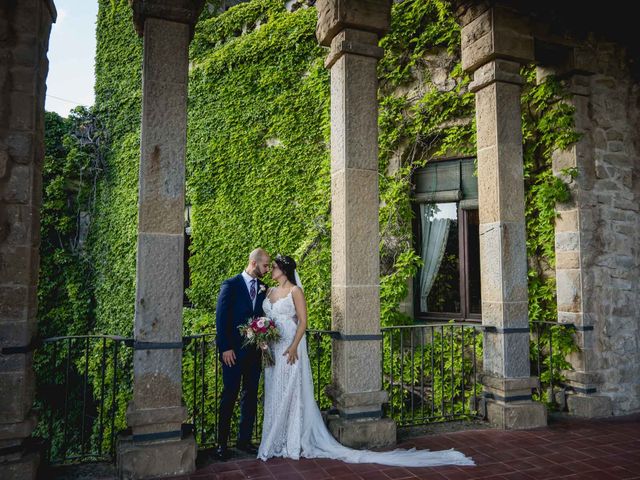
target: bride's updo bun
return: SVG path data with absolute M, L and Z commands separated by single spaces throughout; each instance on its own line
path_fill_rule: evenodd
M 278 254 L 275 258 L 274 261 L 287 278 L 293 285 L 297 285 L 295 278 L 296 262 L 291 257 Z

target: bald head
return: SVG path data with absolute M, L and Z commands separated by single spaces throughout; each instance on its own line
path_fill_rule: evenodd
M 265 257 L 269 258 L 269 256 L 265 250 L 261 248 L 256 248 L 251 252 L 249 256 L 249 261 L 251 262 L 252 261 L 259 262 L 265 259 Z
M 263 248 L 257 248 L 251 252 L 249 256 L 249 260 L 246 272 L 250 275 L 257 278 L 261 278 L 268 272 L 270 265 L 270 256 Z

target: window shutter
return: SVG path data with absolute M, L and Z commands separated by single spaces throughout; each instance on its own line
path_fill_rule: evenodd
M 432 162 L 426 168 L 416 171 L 414 178 L 415 185 L 414 196 L 414 201 L 421 202 L 438 202 L 465 201 L 469 200 L 476 204 L 478 195 L 477 178 L 474 173 L 475 169 L 474 159 L 463 159 L 454 161 Z

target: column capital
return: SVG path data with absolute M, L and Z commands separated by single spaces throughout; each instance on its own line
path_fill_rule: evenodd
M 383 57 L 383 49 L 377 45 L 378 41 L 377 34 L 369 32 L 347 28 L 341 31 L 332 39 L 330 52 L 325 61 L 325 67 L 330 69 L 341 56 L 345 54 L 352 54 L 375 58 L 377 60 Z
M 191 36 L 193 36 L 193 29 L 204 6 L 205 0 L 129 0 L 129 3 L 133 10 L 133 16 L 134 26 L 139 36 L 143 36 L 144 30 L 144 23 L 147 18 L 157 18 L 169 21 L 189 24 L 191 28 Z
M 503 5 L 493 5 L 483 4 L 483 8 L 476 7 L 465 10 L 464 13 L 458 13 L 459 20 L 462 25 L 461 43 L 462 47 L 462 63 L 463 69 L 469 72 L 473 72 L 486 63 L 495 59 L 503 59 L 521 63 L 528 63 L 534 61 L 534 40 L 529 18 Z
M 473 79 L 468 88 L 474 93 L 496 82 L 508 83 L 521 86 L 524 82 L 520 74 L 520 70 L 521 64 L 513 61 L 500 59 L 494 59 L 479 67 L 473 74 Z
M 321 46 L 331 46 L 334 38 L 341 31 L 347 29 L 359 30 L 376 34 L 378 38 L 385 34 L 389 30 L 391 10 L 391 0 L 318 0 L 316 4 L 318 19 L 316 30 L 316 36 Z

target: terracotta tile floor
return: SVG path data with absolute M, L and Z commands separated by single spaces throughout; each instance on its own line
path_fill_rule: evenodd
M 337 461 L 321 459 L 315 460 L 305 459 L 298 461 L 275 459 L 265 462 L 253 459 L 238 458 L 223 462 L 214 462 L 197 470 L 194 474 L 184 477 L 173 477 L 173 480 L 256 479 L 300 480 L 347 479 L 379 480 L 402 479 L 454 480 L 461 479 L 523 480 L 572 479 L 640 479 L 640 415 L 602 420 L 553 419 L 549 427 L 526 431 L 472 430 L 406 439 L 399 446 L 425 448 L 433 450 L 455 448 L 472 457 L 477 465 L 473 467 L 459 467 L 451 466 L 420 468 L 401 468 L 370 464 L 347 464 Z

